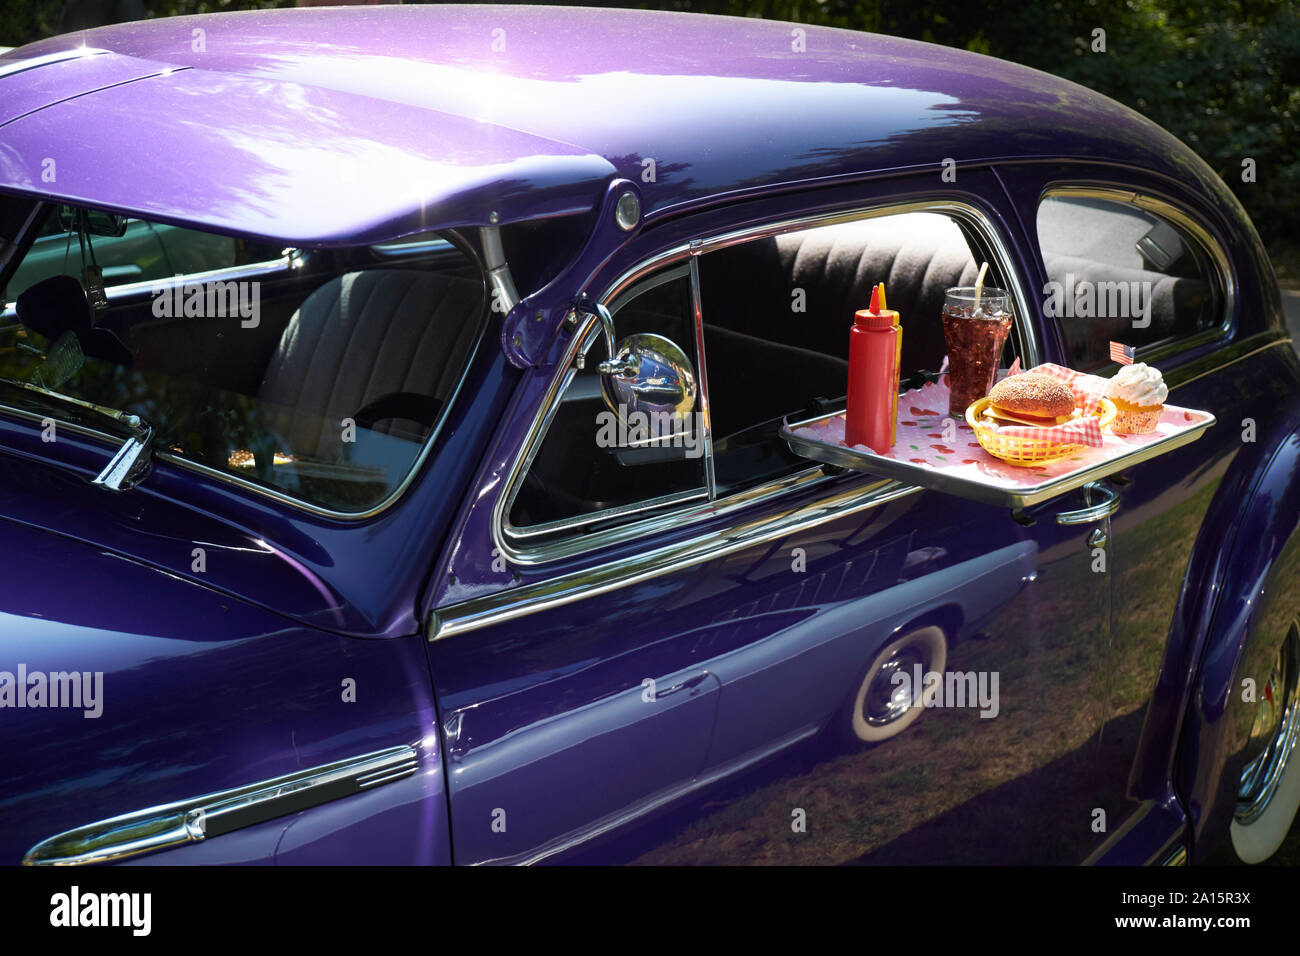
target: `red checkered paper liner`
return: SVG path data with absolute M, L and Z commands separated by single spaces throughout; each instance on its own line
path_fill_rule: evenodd
M 1106 397 L 1109 386 L 1109 380 L 1099 376 L 1082 373 L 1051 363 L 1045 363 L 1026 371 L 1033 373 L 1045 375 L 1058 379 L 1067 385 L 1076 398 L 1076 404 L 1085 415 L 1094 415 L 1100 406 L 1101 399 Z
M 1066 384 L 1073 394 L 1081 413 L 1080 417 L 1062 425 L 1047 427 L 989 424 L 1001 435 L 1017 438 L 1051 441 L 1065 441 L 1095 447 L 1103 445 L 1101 428 L 1096 413 L 1108 387 L 1108 381 L 1098 376 L 1085 374 L 1051 363 L 1046 363 L 1026 371 L 1052 377 Z

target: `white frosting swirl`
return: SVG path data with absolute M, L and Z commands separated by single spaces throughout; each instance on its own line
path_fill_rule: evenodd
M 1113 399 L 1120 399 L 1132 405 L 1148 407 L 1162 405 L 1168 395 L 1168 390 L 1159 371 L 1142 363 L 1122 367 L 1110 381 L 1108 389 L 1108 396 Z

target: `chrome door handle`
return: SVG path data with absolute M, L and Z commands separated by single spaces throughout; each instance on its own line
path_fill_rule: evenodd
M 709 672 L 705 671 L 686 680 L 661 690 L 656 690 L 654 696 L 655 700 L 659 700 L 663 698 L 683 690 L 692 690 L 697 687 L 709 677 Z
M 1085 524 L 1100 520 L 1113 514 L 1119 509 L 1121 502 L 1118 493 L 1101 482 L 1093 482 L 1084 486 L 1084 491 L 1088 501 L 1092 501 L 1095 494 L 1102 499 L 1096 504 L 1091 504 L 1087 508 L 1056 514 L 1056 523 L 1063 525 L 1072 525 Z

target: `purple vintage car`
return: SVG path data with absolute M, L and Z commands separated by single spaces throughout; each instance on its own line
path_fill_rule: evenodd
M 1299 804 L 1300 366 L 1283 327 L 1275 278 L 1251 224 L 1221 180 L 1186 147 L 1142 117 L 1077 85 L 1002 61 L 889 37 L 755 20 L 592 9 L 426 6 L 277 10 L 129 23 L 47 40 L 0 55 L 0 500 L 5 544 L 0 561 L 0 861 L 19 863 L 1149 863 L 1268 858 L 1283 842 Z M 844 408 L 850 324 L 880 281 L 901 317 L 903 387 L 934 383 L 945 363 L 944 290 L 972 284 L 982 263 L 1015 316 L 1000 366 L 1053 364 L 1110 377 L 1113 340 L 1163 376 L 1170 404 L 1211 413 L 1215 426 L 1017 504 L 823 462 L 800 452 L 787 426 Z M 972 464 L 983 460 L 974 438 L 903 396 L 899 421 L 935 420 L 934 450 Z M 1086 290 L 1129 293 L 1129 308 L 1100 308 Z

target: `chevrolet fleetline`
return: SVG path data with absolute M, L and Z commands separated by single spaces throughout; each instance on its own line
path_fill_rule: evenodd
M 0 858 L 9 863 L 1150 863 L 1267 858 L 1283 842 L 1299 804 L 1300 366 L 1282 324 L 1278 287 L 1255 231 L 1224 183 L 1186 147 L 1143 117 L 1075 84 L 992 58 L 892 38 L 773 22 L 610 10 L 426 6 L 278 10 L 129 23 L 47 40 L 0 55 L 0 629 Z M 1049 364 L 1107 379 L 1129 358 L 1157 371 L 1194 428 L 1017 494 L 975 493 L 975 480 L 825 461 L 794 438 L 798 425 L 844 409 L 851 325 L 881 282 L 900 317 L 898 427 L 933 428 L 928 450 L 973 472 L 995 466 L 964 424 L 918 398 L 943 381 L 945 290 L 982 283 L 1006 292 L 1012 318 L 1002 374 Z

